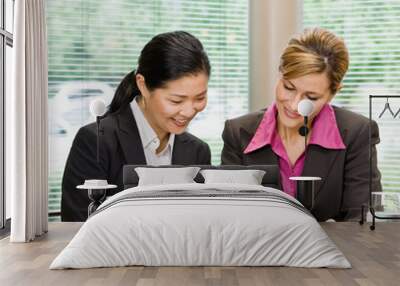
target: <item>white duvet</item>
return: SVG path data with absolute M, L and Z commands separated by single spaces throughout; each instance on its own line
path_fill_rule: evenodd
M 50 269 L 106 267 L 135 265 L 156 266 L 274 266 L 315 267 L 350 268 L 350 264 L 341 252 L 322 229 L 316 220 L 303 209 L 296 200 L 278 190 L 261 186 L 224 184 L 181 184 L 177 185 L 135 187 L 119 193 L 105 201 L 94 215 L 89 218 L 72 240 L 50 265 Z M 175 193 L 171 197 L 163 195 L 169 192 Z M 191 192 L 202 196 L 190 196 Z

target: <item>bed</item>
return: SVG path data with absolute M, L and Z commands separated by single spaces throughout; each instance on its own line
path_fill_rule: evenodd
M 148 167 L 128 165 L 124 167 L 124 182 L 125 190 L 107 199 L 84 224 L 72 240 L 50 265 L 50 269 L 109 267 L 136 265 L 153 266 L 276 266 L 350 268 L 350 264 L 343 254 L 330 239 L 310 213 L 298 201 L 279 190 L 279 171 L 277 166 L 196 166 L 202 173 L 198 172 L 191 182 L 177 182 L 163 169 L 165 184 L 158 184 L 154 172 L 147 178 L 154 183 L 141 185 L 138 174 L 145 169 L 148 173 Z M 230 177 L 231 182 L 211 181 L 207 170 L 240 170 L 234 177 Z M 256 171 L 263 172 L 259 180 L 260 184 L 240 183 L 236 181 L 245 172 Z M 167 169 L 179 169 L 181 166 L 172 166 Z

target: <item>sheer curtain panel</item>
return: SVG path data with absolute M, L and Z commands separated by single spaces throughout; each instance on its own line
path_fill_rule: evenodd
M 20 0 L 15 2 L 15 33 L 13 87 L 13 93 L 9 101 L 6 117 L 8 144 L 8 177 L 10 181 L 8 185 L 11 189 L 12 210 L 11 215 L 11 233 L 10 242 L 28 242 L 47 231 L 48 225 L 47 218 L 48 170 L 47 93 L 48 79 L 47 56 L 47 42 L 44 0 Z

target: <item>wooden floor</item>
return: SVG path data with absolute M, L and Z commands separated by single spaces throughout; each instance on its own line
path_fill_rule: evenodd
M 69 286 L 86 285 L 134 285 L 141 286 L 164 285 L 168 286 L 189 285 L 252 285 L 258 286 L 265 285 L 370 285 L 400 285 L 400 223 L 378 223 L 376 231 L 370 231 L 367 225 L 361 226 L 357 223 L 322 223 L 323 227 L 350 261 L 354 268 L 348 270 L 328 269 L 312 269 L 281 267 L 131 267 L 76 270 L 48 270 L 50 263 L 63 248 L 80 227 L 80 223 L 50 223 L 48 234 L 31 243 L 23 244 L 9 243 L 8 237 L 0 241 L 0 286 L 35 285 Z

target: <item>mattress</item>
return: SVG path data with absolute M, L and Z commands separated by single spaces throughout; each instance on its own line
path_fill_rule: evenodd
M 254 185 L 224 184 L 192 184 L 140 186 L 125 190 L 107 199 L 83 225 L 75 236 L 50 265 L 50 269 L 112 267 L 137 265 L 152 266 L 276 266 L 311 267 L 350 268 L 350 263 L 327 235 L 310 213 L 295 199 L 276 189 Z

